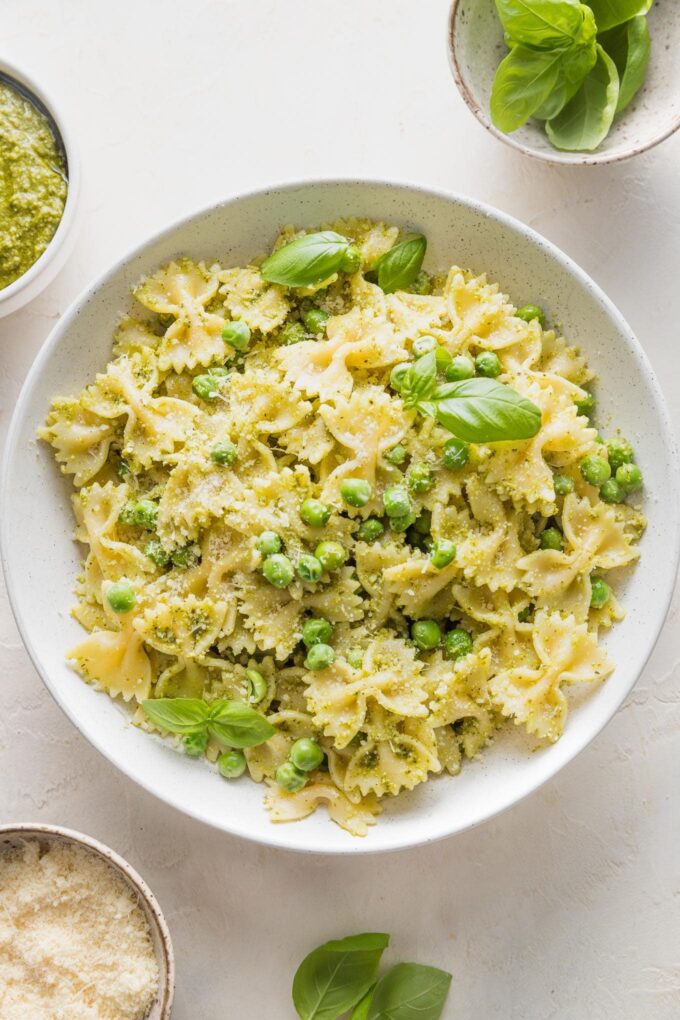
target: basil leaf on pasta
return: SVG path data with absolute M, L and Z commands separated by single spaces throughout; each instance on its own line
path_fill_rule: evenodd
M 329 230 L 304 235 L 281 247 L 265 260 L 260 269 L 261 275 L 267 281 L 290 287 L 306 287 L 318 284 L 339 270 L 350 242 L 340 234 Z
M 148 718 L 158 726 L 167 731 L 180 735 L 189 735 L 198 733 L 205 729 L 209 715 L 209 706 L 201 700 L 190 698 L 165 698 L 144 700 L 142 706 Z
M 441 1017 L 448 994 L 452 978 L 451 974 L 437 968 L 413 963 L 402 963 L 395 966 L 382 977 L 376 985 L 367 1015 L 367 1020 L 437 1020 Z
M 460 439 L 474 443 L 487 443 L 529 439 L 538 433 L 541 425 L 541 409 L 508 386 L 490 378 L 477 377 L 440 386 L 433 394 L 438 422 Z
M 226 700 L 219 700 L 209 706 L 208 732 L 221 743 L 232 748 L 243 748 L 256 746 L 263 743 L 275 734 L 275 729 L 263 716 L 250 706 L 242 702 Z
M 385 293 L 391 293 L 408 288 L 414 281 L 421 269 L 427 246 L 426 238 L 421 235 L 416 235 L 395 245 L 380 258 L 376 264 L 375 268 L 377 272 L 378 284 Z
M 437 374 L 436 356 L 434 352 L 430 352 L 415 361 L 410 368 L 405 377 L 401 391 L 401 395 L 406 405 L 412 407 L 425 400 L 430 396 L 436 384 Z
M 366 933 L 338 940 L 329 941 L 311 952 L 301 963 L 295 975 L 292 993 L 294 1005 L 301 1020 L 335 1020 L 356 1005 L 366 994 L 373 985 L 383 952 L 389 943 L 389 935 L 378 933 Z

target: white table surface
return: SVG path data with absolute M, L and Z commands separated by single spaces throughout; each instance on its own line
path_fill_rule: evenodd
M 267 850 L 209 830 L 156 801 L 118 773 L 91 748 L 55 706 L 28 660 L 4 597 L 0 605 L 0 822 L 40 820 L 72 826 L 102 839 L 132 861 L 154 888 L 171 925 L 178 962 L 176 1020 L 221 1017 L 294 1020 L 288 993 L 294 968 L 308 950 L 324 939 L 363 930 L 392 932 L 393 957 L 439 964 L 455 974 L 446 1018 L 479 1016 L 483 1020 L 670 1020 L 680 1014 L 680 800 L 680 647 L 677 599 L 655 653 L 630 699 L 594 744 L 540 792 L 486 826 L 428 848 L 389 856 L 324 859 Z M 448 0 L 119 0 L 114 5 L 75 0 L 2 0 L 0 55 L 23 66 L 64 102 L 81 145 L 84 181 L 83 216 L 75 251 L 59 278 L 31 306 L 0 322 L 0 396 L 3 431 L 30 363 L 59 316 L 87 282 L 127 249 L 186 212 L 252 186 L 310 175 L 376 175 L 442 186 L 485 200 L 529 223 L 564 249 L 602 285 L 628 318 L 652 360 L 676 417 L 680 420 L 680 188 L 680 135 L 643 157 L 609 168 L 562 170 L 534 163 L 488 136 L 469 114 L 453 86 L 444 49 Z

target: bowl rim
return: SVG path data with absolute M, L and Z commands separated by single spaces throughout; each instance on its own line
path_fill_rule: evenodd
M 610 153 L 584 152 L 566 153 L 556 149 L 550 153 L 545 153 L 520 141 L 511 134 L 502 132 L 495 126 L 486 112 L 472 94 L 459 64 L 457 42 L 457 20 L 463 0 L 452 0 L 449 11 L 447 26 L 447 52 L 450 69 L 457 87 L 467 107 L 481 125 L 492 135 L 504 143 L 527 156 L 555 166 L 592 166 L 612 164 L 622 162 L 649 151 L 673 135 L 680 127 L 680 112 L 668 127 L 662 129 L 659 134 L 644 144 L 635 146 L 627 151 Z
M 45 249 L 36 261 L 20 276 L 6 287 L 0 290 L 0 308 L 4 303 L 9 303 L 33 283 L 54 260 L 74 226 L 80 188 L 80 165 L 77 147 L 73 136 L 64 117 L 54 101 L 38 83 L 22 68 L 8 61 L 4 57 L 0 59 L 0 74 L 19 86 L 38 101 L 38 107 L 43 106 L 47 111 L 59 135 L 57 139 L 63 145 L 67 166 L 67 191 L 65 204 L 57 229 Z M 22 305 L 18 304 L 14 310 L 18 310 Z
M 180 217 L 119 257 L 82 290 L 52 329 L 31 367 L 18 397 L 7 435 L 0 479 L 0 554 L 10 605 L 24 645 L 36 670 L 58 706 L 88 741 L 124 775 L 152 795 L 182 813 L 215 829 L 265 846 L 297 852 L 334 855 L 383 853 L 426 845 L 476 827 L 499 815 L 535 792 L 585 749 L 613 718 L 637 682 L 648 662 L 669 611 L 680 561 L 680 528 L 670 529 L 672 543 L 665 561 L 671 566 L 664 590 L 660 594 L 660 603 L 663 607 L 655 627 L 648 632 L 640 669 L 622 689 L 610 712 L 581 731 L 568 754 L 556 755 L 540 775 L 531 779 L 521 790 L 483 815 L 461 826 L 437 830 L 432 835 L 419 835 L 417 826 L 413 827 L 414 836 L 395 839 L 389 846 L 372 846 L 368 841 L 355 839 L 346 846 L 321 849 L 279 838 L 274 823 L 262 832 L 253 834 L 227 815 L 218 821 L 202 812 L 200 802 L 190 808 L 177 807 L 170 793 L 161 793 L 125 763 L 112 760 L 95 735 L 83 731 L 78 718 L 64 703 L 47 667 L 42 664 L 32 643 L 29 630 L 16 599 L 8 559 L 11 537 L 8 508 L 12 454 L 18 444 L 20 427 L 33 387 L 53 351 L 79 314 L 81 307 L 126 266 L 152 246 L 168 237 L 182 227 L 210 215 L 219 209 L 268 194 L 318 187 L 377 186 L 382 188 L 420 193 L 463 206 L 489 218 L 541 248 L 598 301 L 612 320 L 641 371 L 647 375 L 662 428 L 661 434 L 673 466 L 668 482 L 672 506 L 680 506 L 680 456 L 671 417 L 662 391 L 645 351 L 620 311 L 600 287 L 571 257 L 528 225 L 485 202 L 444 189 L 401 180 L 348 176 L 287 180 L 232 195 Z
M 158 946 L 165 964 L 165 979 L 162 985 L 160 975 L 156 1002 L 160 1008 L 159 1020 L 169 1020 L 172 1010 L 175 982 L 175 963 L 173 946 L 168 925 L 156 897 L 145 881 L 127 860 L 107 845 L 93 837 L 67 827 L 39 823 L 0 823 L 0 842 L 6 838 L 15 836 L 29 840 L 44 837 L 56 837 L 83 847 L 95 854 L 113 868 L 145 904 L 158 934 Z M 158 949 L 154 955 L 160 955 Z

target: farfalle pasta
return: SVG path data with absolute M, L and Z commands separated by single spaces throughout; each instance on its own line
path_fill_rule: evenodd
M 68 655 L 83 679 L 135 707 L 134 723 L 170 735 L 184 753 L 202 757 L 230 781 L 245 773 L 266 787 L 264 801 L 273 821 L 301 820 L 323 804 L 333 820 L 354 835 L 364 835 L 385 801 L 441 773 L 455 775 L 509 724 L 521 725 L 535 741 L 557 741 L 567 723 L 569 687 L 604 681 L 615 667 L 597 637 L 624 617 L 607 572 L 633 565 L 645 521 L 629 499 L 643 484 L 631 447 L 620 435 L 604 443 L 592 422 L 591 374 L 583 353 L 550 330 L 535 305 L 517 309 L 493 281 L 455 266 L 430 276 L 417 265 L 399 266 L 400 246 L 410 243 L 395 226 L 348 218 L 314 232 L 284 228 L 269 257 L 238 268 L 179 257 L 139 282 L 133 292 L 138 308 L 113 325 L 112 362 L 79 394 L 55 399 L 40 437 L 53 446 L 59 469 L 73 481 L 76 537 L 85 550 L 74 615 L 89 633 Z M 233 713 L 259 733 L 250 739 L 225 723 Z M 314 249 L 302 271 L 292 255 Z

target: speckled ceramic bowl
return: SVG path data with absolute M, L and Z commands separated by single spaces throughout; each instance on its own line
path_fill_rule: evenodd
M 42 255 L 25 273 L 7 287 L 0 289 L 0 317 L 6 316 L 22 307 L 34 298 L 52 281 L 64 264 L 71 251 L 75 239 L 78 203 L 80 188 L 80 166 L 75 142 L 66 121 L 54 100 L 24 71 L 0 58 L 0 81 L 7 83 L 22 93 L 47 116 L 57 141 L 63 149 L 67 167 L 68 185 L 66 201 L 62 216 L 56 231 Z
M 493 208 L 467 198 L 414 185 L 372 181 L 337 181 L 294 183 L 236 197 L 180 221 L 129 254 L 88 287 L 58 322 L 36 359 L 18 401 L 5 450 L 0 515 L 3 561 L 12 607 L 30 655 L 52 694 L 82 733 L 125 774 L 183 812 L 220 829 L 268 844 L 296 850 L 347 853 L 388 850 L 429 842 L 484 821 L 537 788 L 580 752 L 612 717 L 640 674 L 662 625 L 672 592 L 678 555 L 680 505 L 674 435 L 658 385 L 641 346 L 613 304 L 576 264 L 533 230 Z M 66 664 L 65 653 L 83 638 L 83 631 L 69 613 L 83 550 L 74 543 L 70 480 L 59 475 L 51 449 L 34 438 L 55 395 L 76 395 L 110 360 L 113 328 L 121 312 L 134 309 L 129 290 L 142 276 L 180 253 L 237 266 L 270 247 L 283 223 L 310 226 L 351 215 L 373 217 L 424 233 L 428 240 L 426 269 L 444 269 L 456 263 L 497 280 L 517 305 L 537 302 L 583 350 L 600 379 L 598 402 L 600 421 L 617 424 L 634 444 L 646 479 L 645 504 L 649 522 L 638 567 L 616 580 L 617 591 L 629 615 L 605 636 L 606 647 L 619 666 L 607 683 L 592 686 L 571 712 L 565 732 L 557 743 L 538 750 L 511 726 L 479 760 L 467 764 L 459 776 L 434 778 L 396 799 L 386 798 L 384 812 L 365 839 L 353 838 L 329 821 L 324 809 L 296 824 L 273 825 L 262 803 L 263 787 L 245 779 L 228 784 L 208 765 L 181 754 L 131 725 L 129 710 L 83 682 Z
M 37 841 L 42 844 L 63 843 L 79 846 L 101 858 L 120 876 L 136 898 L 146 918 L 151 934 L 159 970 L 159 987 L 156 999 L 145 1020 L 170 1020 L 174 994 L 175 972 L 173 948 L 167 924 L 156 898 L 139 874 L 119 855 L 98 840 L 70 829 L 49 825 L 22 823 L 9 825 L 0 825 L 0 855 L 4 850 L 19 846 L 25 841 Z
M 447 46 L 454 79 L 468 107 L 483 126 L 503 142 L 534 158 L 561 165 L 596 165 L 621 161 L 648 150 L 673 134 L 680 126 L 680 4 L 675 0 L 656 0 L 648 15 L 652 41 L 652 53 L 645 83 L 629 107 L 617 118 L 607 137 L 595 152 L 562 152 L 553 148 L 540 122 L 533 120 L 511 134 L 502 133 L 490 122 L 489 103 L 493 80 L 498 65 L 507 52 L 502 27 L 498 18 L 494 0 L 453 0 L 450 12 Z

